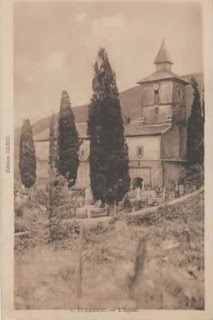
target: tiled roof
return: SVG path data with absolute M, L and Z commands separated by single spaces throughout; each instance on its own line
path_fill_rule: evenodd
M 144 78 L 139 81 L 138 80 L 138 84 L 140 84 L 148 82 L 158 81 L 168 79 L 176 79 L 180 81 L 185 83 L 186 84 L 190 83 L 186 81 L 186 80 L 181 77 L 180 77 L 174 73 L 170 71 L 165 70 L 163 71 L 156 71 L 150 75 Z
M 138 121 L 132 121 L 129 125 L 125 126 L 125 136 L 133 136 L 154 135 L 159 135 L 164 133 L 170 129 L 171 125 L 170 124 L 150 125 L 142 125 L 142 123 Z M 48 141 L 49 139 L 49 128 L 34 136 L 34 141 L 37 142 L 44 141 Z M 80 138 L 87 138 L 87 123 L 79 123 L 81 124 L 76 124 L 76 125 L 78 132 Z
M 49 128 L 46 129 L 39 133 L 35 135 L 34 136 L 34 141 L 37 142 L 44 141 L 48 141 L 49 139 Z M 80 138 L 86 138 L 87 136 L 87 123 L 76 123 L 76 127 Z
M 134 136 L 153 135 L 159 135 L 163 134 L 171 128 L 171 124 L 167 124 L 151 125 L 145 125 L 143 124 L 139 121 L 133 121 L 132 123 L 125 127 L 125 136 Z

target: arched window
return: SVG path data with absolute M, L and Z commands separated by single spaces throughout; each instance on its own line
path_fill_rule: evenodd
M 144 157 L 143 156 L 143 146 L 141 146 L 137 148 L 137 156 L 140 158 Z
M 157 104 L 160 102 L 159 91 L 159 89 L 154 89 L 154 103 Z

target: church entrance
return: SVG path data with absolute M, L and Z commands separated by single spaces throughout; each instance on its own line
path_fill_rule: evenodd
M 144 167 L 140 168 L 131 168 L 130 171 L 130 175 L 132 180 L 131 185 L 132 188 L 138 188 L 134 186 L 137 186 L 142 189 L 144 188 L 142 187 L 149 187 L 152 185 L 151 180 L 152 182 L 151 175 L 151 168 L 149 167 Z
M 132 188 L 133 190 L 138 189 L 138 188 L 143 189 L 144 184 L 144 180 L 140 177 L 137 177 L 133 179 L 132 184 Z

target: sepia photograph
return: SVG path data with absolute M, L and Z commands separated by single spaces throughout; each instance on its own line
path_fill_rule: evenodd
M 202 58 L 201 8 L 199 4 L 145 4 L 131 2 L 125 3 L 16 3 L 14 14 L 14 47 L 15 181 L 14 195 L 15 207 L 15 237 L 14 241 L 15 259 L 15 277 L 14 300 L 16 309 L 134 308 L 141 309 L 203 309 L 205 305 L 204 294 L 204 206 L 203 169 L 205 112 Z
M 12 232 L 13 310 L 67 310 L 85 313 L 96 312 L 139 313 L 148 310 L 189 310 L 198 312 L 206 310 L 206 245 L 205 241 L 206 197 L 206 116 L 209 106 L 206 102 L 206 86 L 204 43 L 204 9 L 200 1 L 56 1 L 15 1 L 12 7 L 12 36 L 11 40 L 13 65 L 11 76 L 13 85 L 12 121 L 13 140 L 9 135 L 3 136 L 5 147 L 5 172 L 13 177 L 9 202 L 13 208 Z

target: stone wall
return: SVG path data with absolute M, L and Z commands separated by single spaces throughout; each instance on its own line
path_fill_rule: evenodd
M 163 163 L 164 177 L 164 185 L 168 188 L 171 184 L 178 183 L 184 178 L 183 163 L 173 162 L 165 162 Z
M 129 159 L 132 160 L 156 160 L 160 159 L 160 141 L 161 137 L 159 136 L 136 136 L 132 137 L 126 137 L 126 141 L 128 145 L 129 151 Z M 138 155 L 138 148 L 142 148 L 142 155 L 140 158 Z
M 164 105 L 168 104 L 172 104 L 173 92 L 173 82 L 170 80 L 162 80 L 158 82 L 159 84 L 159 96 L 160 104 Z M 154 94 L 155 82 L 148 82 L 150 83 L 146 83 L 142 84 L 141 88 L 142 92 L 142 106 L 144 107 L 149 106 L 154 104 Z
M 186 153 L 187 133 L 186 127 L 184 124 L 182 127 L 178 126 L 174 126 L 162 136 L 161 145 L 161 158 L 164 159 L 168 159 L 185 160 L 186 158 Z
M 159 98 L 157 102 L 155 100 L 154 96 L 155 96 L 154 92 L 156 83 L 152 82 L 153 83 L 147 83 L 143 84 L 141 88 L 142 92 L 142 116 L 144 119 L 144 123 L 146 124 L 150 124 L 165 123 L 172 114 L 172 109 L 173 87 L 173 82 L 171 81 L 166 80 L 164 81 L 159 81 L 159 94 Z
M 173 84 L 173 103 L 172 107 L 173 119 L 173 124 L 177 125 L 181 125 L 186 124 L 186 107 L 185 88 L 186 86 L 178 81 L 174 81 Z
M 180 157 L 180 142 L 179 127 L 175 126 L 174 126 L 169 130 L 162 136 L 161 151 L 161 158 L 164 159 L 179 159 Z
M 86 188 L 90 185 L 89 168 L 89 162 L 87 161 L 80 161 L 80 163 L 77 174 L 77 180 L 75 186 L 77 188 L 83 189 Z
M 147 187 L 154 188 L 163 186 L 163 172 L 162 167 L 160 159 L 159 161 L 140 161 L 138 162 L 134 161 L 130 161 L 130 167 L 129 171 L 131 180 L 132 180 L 137 177 L 142 178 L 144 181 L 144 186 Z

